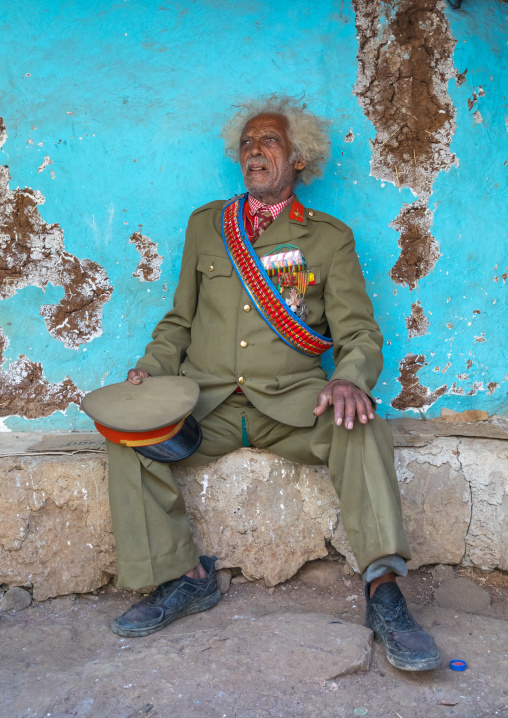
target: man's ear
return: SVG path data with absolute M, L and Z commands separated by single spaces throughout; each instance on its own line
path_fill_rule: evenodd
M 294 164 L 294 168 L 298 171 L 302 170 L 306 165 L 306 162 L 302 160 L 297 160 Z

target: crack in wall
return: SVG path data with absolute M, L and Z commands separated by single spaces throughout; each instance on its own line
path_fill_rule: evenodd
M 103 267 L 88 259 L 80 259 L 64 250 L 64 233 L 58 223 L 48 224 L 40 216 L 38 208 L 45 200 L 40 191 L 29 188 L 9 190 L 10 173 L 7 167 L 0 167 L 0 246 L 2 253 L 0 260 L 0 299 L 8 299 L 26 286 L 36 286 L 45 290 L 48 284 L 64 287 L 64 296 L 58 305 L 44 305 L 39 312 L 45 319 L 46 328 L 52 337 L 63 343 L 66 348 L 77 349 L 80 345 L 91 341 L 102 334 L 102 318 L 103 306 L 110 300 L 113 288 Z M 0 147 L 7 137 L 3 120 L 0 126 Z
M 466 557 L 468 549 L 468 538 L 471 528 L 473 516 L 473 492 L 471 484 L 467 479 L 464 470 L 461 459 L 460 452 L 462 442 L 459 438 L 457 446 L 457 461 L 459 465 L 462 476 L 468 487 L 469 493 L 470 515 L 469 513 L 468 526 L 465 534 L 464 541 L 464 552 L 460 563 L 464 564 Z
M 141 258 L 137 268 L 132 276 L 138 278 L 142 281 L 150 282 L 159 280 L 161 273 L 161 267 L 164 257 L 158 254 L 158 244 L 154 242 L 148 237 L 138 232 L 134 232 L 129 239 L 129 244 L 134 244 Z
M 10 364 L 7 370 L 0 369 L 0 382 L 1 386 L 0 401 L 0 417 L 6 417 L 15 415 L 30 419 L 49 416 L 56 411 L 64 411 L 72 402 L 80 407 L 84 394 L 67 375 L 60 383 L 51 383 L 46 379 L 41 363 L 31 361 L 27 356 L 20 354 L 18 359 Z M 9 345 L 9 341 L 0 327 L 0 368 L 3 363 L 3 352 Z

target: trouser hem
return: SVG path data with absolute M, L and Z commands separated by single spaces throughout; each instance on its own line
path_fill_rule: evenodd
M 391 554 L 382 557 L 376 560 L 369 565 L 363 573 L 362 577 L 365 582 L 369 583 L 373 580 L 393 571 L 397 575 L 403 577 L 407 576 L 408 571 L 406 563 L 404 558 L 396 554 Z
M 174 551 L 164 556 L 129 562 L 125 561 L 118 562 L 118 587 L 136 590 L 150 586 L 157 586 L 167 581 L 180 577 L 197 566 L 199 562 L 199 555 L 193 540 L 179 547 Z

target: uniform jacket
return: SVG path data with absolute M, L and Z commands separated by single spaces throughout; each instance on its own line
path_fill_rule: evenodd
M 201 389 L 200 399 L 192 415 L 199 421 L 222 402 L 237 388 L 239 377 L 244 377 L 243 391 L 255 407 L 277 421 L 297 427 L 311 426 L 315 420 L 313 413 L 318 395 L 327 381 L 319 357 L 310 357 L 288 346 L 269 328 L 248 297 L 227 255 L 222 237 L 220 224 L 223 201 L 214 201 L 194 211 L 190 218 L 186 235 L 179 281 L 174 298 L 174 306 L 156 326 L 153 336 L 137 366 L 154 376 L 183 374 L 197 381 Z M 305 210 L 303 222 L 289 219 L 290 206 L 279 215 L 253 245 L 258 256 L 267 254 L 280 244 L 289 243 L 299 247 L 307 262 L 307 268 L 315 274 L 315 285 L 308 288 L 304 297 L 310 311 L 305 320 L 315 331 L 332 337 L 335 368 L 332 378 L 349 380 L 370 396 L 382 368 L 382 336 L 375 320 L 355 248 L 352 230 L 339 220 L 316 210 Z

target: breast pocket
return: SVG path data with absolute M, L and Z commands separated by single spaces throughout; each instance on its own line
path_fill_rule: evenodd
M 197 270 L 201 272 L 204 278 L 212 279 L 218 277 L 227 277 L 231 276 L 233 269 L 231 262 L 228 258 L 209 255 L 200 255 L 197 265 Z

